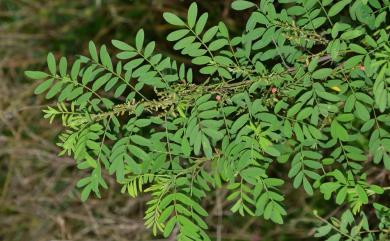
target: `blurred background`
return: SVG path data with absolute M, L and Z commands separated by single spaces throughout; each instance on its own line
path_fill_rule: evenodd
M 110 44 L 110 39 L 118 39 L 131 43 L 139 28 L 145 28 L 147 38 L 157 41 L 159 51 L 171 56 L 175 56 L 165 38 L 170 29 L 161 18 L 164 11 L 172 11 L 184 17 L 191 1 L 169 0 L 0 0 L 0 241 L 18 241 L 81 240 L 108 241 L 159 240 L 150 236 L 150 231 L 145 229 L 143 223 L 144 206 L 147 196 L 135 199 L 120 194 L 118 186 L 111 182 L 109 190 L 104 192 L 102 200 L 91 199 L 85 203 L 81 203 L 79 190 L 75 189 L 75 183 L 84 174 L 77 170 L 72 159 L 57 156 L 56 137 L 61 130 L 58 122 L 51 125 L 42 118 L 42 110 L 48 103 L 42 98 L 33 95 L 33 90 L 38 83 L 27 79 L 22 73 L 26 70 L 46 69 L 46 54 L 52 51 L 56 56 L 67 55 L 71 61 L 78 54 L 86 54 L 88 41 L 92 40 L 98 44 Z M 211 194 L 207 206 L 211 214 L 207 221 L 210 226 L 210 235 L 217 240 L 246 240 L 250 241 L 269 240 L 312 240 L 313 228 L 316 222 L 309 207 L 305 202 L 316 203 L 316 197 L 306 201 L 300 191 L 287 187 L 285 191 L 287 197 L 290 217 L 288 223 L 282 226 L 275 225 L 257 218 L 242 218 L 229 212 L 230 205 L 224 201 L 225 197 L 223 191 Z M 210 24 L 217 24 L 221 19 L 229 26 L 233 33 L 241 33 L 247 17 L 241 13 L 237 15 L 230 11 L 231 0 L 198 1 L 201 10 L 210 12 Z M 332 210 L 325 204 L 320 204 L 324 210 Z M 113 177 L 106 180 L 114 181 Z

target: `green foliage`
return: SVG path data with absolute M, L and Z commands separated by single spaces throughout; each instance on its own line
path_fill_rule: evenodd
M 379 230 L 370 230 L 369 224 L 370 225 L 369 221 L 367 217 L 363 212 L 356 216 L 353 215 L 350 210 L 344 211 L 340 219 L 331 216 L 330 221 L 320 218 L 316 212 L 314 213 L 319 219 L 323 221 L 324 225 L 316 229 L 315 237 L 329 237 L 325 240 L 331 241 L 348 240 L 362 240 L 366 241 L 383 240 L 388 240 L 388 231 L 389 223 L 383 223 L 387 221 L 383 221 L 389 219 L 389 209 L 377 203 L 374 203 L 374 207 L 377 213 L 377 218 L 381 220 L 381 222 L 379 226 Z M 375 234 L 379 232 L 379 235 Z
M 89 45 L 90 57 L 82 56 L 69 67 L 63 56 L 58 63 L 51 53 L 47 58 L 49 73 L 27 70 L 26 75 L 33 79 L 44 79 L 35 90 L 36 95 L 46 93 L 46 99 L 56 99 L 58 106 L 45 109 L 45 118 L 52 120 L 58 116 L 66 129 L 60 136 L 61 154 L 73 155 L 80 169 L 88 170 L 91 174 L 78 182 L 84 201 L 92 192 L 100 197 L 100 187 L 107 188 L 102 171 L 116 176 L 117 182 L 123 185 L 123 191 L 134 197 L 143 192 L 152 193 L 145 215 L 145 224 L 156 234 L 160 231 L 166 238 L 176 232 L 178 240 L 209 240 L 205 218 L 208 214 L 200 203 L 212 189 L 225 188 L 229 191 L 230 210 L 241 215 L 259 216 L 281 225 L 287 213 L 282 192 L 285 181 L 291 182 L 294 188 L 302 188 L 309 197 L 321 193 L 326 201 L 330 199 L 347 208 L 340 220 L 334 218 L 318 229 L 316 237 L 329 236 L 328 240 L 372 240 L 388 236 L 388 208 L 384 204 L 374 203 L 380 229 L 371 232 L 363 206 L 368 207 L 389 189 L 368 181 L 367 167 L 374 165 L 390 171 L 389 96 L 390 69 L 389 19 L 390 2 L 373 0 L 343 1 L 322 0 L 278 1 L 261 0 L 258 5 L 249 1 L 237 0 L 231 4 L 235 10 L 253 10 L 241 36 L 232 37 L 224 23 L 213 26 L 207 25 L 208 13 L 198 13 L 198 6 L 194 3 L 189 7 L 186 20 L 172 13 L 164 13 L 163 18 L 175 28 L 167 37 L 174 49 L 187 57 L 198 72 L 156 52 L 155 42 L 148 42 L 142 29 L 136 34 L 134 47 L 116 39 L 111 42 L 117 50 L 116 59 L 111 56 L 106 46 L 97 47 L 92 41 Z M 275 164 L 287 167 L 287 180 L 274 170 Z M 145 95 L 145 88 L 154 89 L 154 95 Z

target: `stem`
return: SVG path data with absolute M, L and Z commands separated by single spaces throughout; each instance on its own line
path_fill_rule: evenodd
M 323 222 L 331 226 L 332 228 L 333 229 L 339 233 L 352 240 L 357 241 L 359 240 L 343 232 L 328 221 L 325 219 L 319 216 L 318 214 L 314 213 L 314 216 Z

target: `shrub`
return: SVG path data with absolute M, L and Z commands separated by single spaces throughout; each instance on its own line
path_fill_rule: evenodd
M 38 96 L 46 92 L 46 99 L 56 98 L 57 106 L 49 106 L 44 111 L 46 119 L 60 118 L 65 129 L 59 137 L 60 155 L 73 155 L 79 169 L 88 171 L 89 175 L 79 181 L 77 186 L 82 189 L 81 199 L 86 201 L 91 192 L 100 198 L 100 189 L 108 187 L 102 176 L 103 170 L 115 176 L 122 189 L 133 197 L 144 192 L 152 194 L 145 215 L 145 224 L 155 235 L 160 231 L 167 238 L 176 226 L 178 240 L 209 240 L 205 218 L 209 214 L 200 203 L 212 189 L 227 188 L 232 212 L 250 216 L 259 216 L 281 225 L 287 215 L 282 188 L 286 179 L 295 188 L 303 188 L 308 196 L 319 195 L 343 208 L 344 212 L 339 218 L 323 219 L 315 210 L 314 214 L 325 223 L 317 229 L 316 237 L 327 236 L 329 241 L 342 240 L 385 240 L 389 234 L 390 210 L 385 203 L 379 203 L 387 188 L 384 180 L 369 178 L 370 170 L 390 169 L 389 96 L 390 72 L 389 17 L 390 2 L 374 0 L 321 0 L 280 1 L 261 0 L 259 4 L 242 0 L 231 3 L 234 10 L 253 10 L 241 36 L 232 36 L 223 22 L 211 27 L 207 26 L 208 13 L 199 14 L 196 2 L 189 7 L 187 19 L 183 19 L 172 13 L 164 13 L 164 19 L 176 29 L 167 36 L 167 40 L 174 43 L 173 48 L 192 62 L 187 66 L 155 52 L 155 42 L 146 42 L 142 28 L 136 35 L 135 46 L 116 40 L 111 41 L 117 52 L 114 62 L 105 45 L 99 48 L 91 41 L 89 45 L 90 56 L 80 56 L 69 68 L 65 56 L 57 63 L 53 54 L 48 55 L 48 73 L 28 70 L 25 75 L 33 79 L 45 80 L 34 90 Z M 371 219 L 372 209 L 376 211 L 377 220 Z M 154 89 L 151 95 L 145 89 Z

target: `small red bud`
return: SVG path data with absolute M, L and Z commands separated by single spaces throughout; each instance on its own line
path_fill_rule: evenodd
M 214 98 L 218 101 L 222 100 L 221 99 L 221 96 L 219 95 L 218 95 Z
M 275 94 L 277 92 L 277 88 L 275 87 L 274 86 L 271 90 L 272 94 Z
M 365 66 L 361 65 L 360 64 L 359 68 L 361 71 L 365 71 Z

